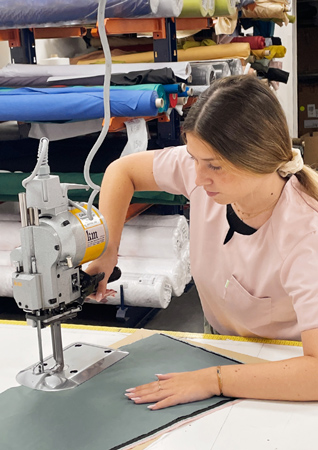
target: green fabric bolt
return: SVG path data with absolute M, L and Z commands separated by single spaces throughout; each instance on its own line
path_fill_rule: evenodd
M 156 91 L 158 95 L 158 97 L 163 99 L 164 101 L 164 107 L 158 109 L 159 114 L 160 113 L 165 112 L 168 110 L 169 106 L 169 100 L 167 95 L 162 84 L 139 84 L 138 85 L 122 86 L 111 86 L 110 89 L 119 90 L 149 90 Z
M 18 193 L 23 192 L 22 181 L 30 175 L 30 173 L 8 173 L 0 173 L 0 201 L 18 201 Z M 145 192 L 141 191 L 135 193 L 132 199 L 132 203 L 144 203 L 166 205 L 181 205 L 187 203 L 188 200 L 182 195 L 176 195 L 164 192 Z M 58 173 L 61 183 L 69 183 L 86 184 L 82 173 Z M 89 197 L 89 192 L 82 190 L 69 190 L 68 197 L 75 201 L 82 201 L 87 202 Z M 99 185 L 101 184 L 104 173 L 93 173 L 90 175 L 93 182 Z M 98 200 L 98 195 L 96 198 L 96 203 Z M 52 173 L 53 176 L 56 173 Z
M 151 436 L 175 424 L 233 400 L 229 398 L 216 396 L 205 400 L 176 406 L 157 411 L 148 410 L 147 405 L 136 405 L 124 395 L 126 388 L 156 380 L 155 373 L 175 372 L 193 370 L 211 366 L 237 364 L 237 362 L 230 359 L 163 335 L 156 334 L 124 347 L 129 352 L 128 356 L 81 385 L 71 390 L 59 392 L 46 392 L 33 390 L 22 386 L 9 389 L 0 395 L 0 449 L 15 450 L 20 448 L 24 450 L 54 450 L 58 449 L 77 450 L 115 450 L 136 442 L 145 437 Z

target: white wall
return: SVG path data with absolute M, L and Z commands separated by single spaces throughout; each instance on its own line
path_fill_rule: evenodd
M 277 93 L 278 98 L 280 101 L 286 114 L 291 136 L 297 138 L 298 136 L 298 107 L 297 84 L 297 23 L 291 24 L 291 23 L 286 26 L 280 27 L 275 24 L 275 29 L 274 36 L 281 37 L 283 45 L 286 47 L 287 51 L 284 58 L 280 59 L 283 63 L 283 70 L 289 72 L 288 84 L 280 83 Z M 292 0 L 292 12 L 296 12 L 296 0 Z

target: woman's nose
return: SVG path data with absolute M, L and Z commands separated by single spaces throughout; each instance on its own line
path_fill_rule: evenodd
M 196 168 L 196 178 L 195 182 L 197 186 L 201 186 L 208 185 L 212 184 L 213 182 L 211 178 L 210 174 L 208 174 L 206 169 L 197 165 Z

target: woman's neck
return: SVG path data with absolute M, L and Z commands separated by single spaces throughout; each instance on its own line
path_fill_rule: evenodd
M 264 177 L 258 188 L 247 196 L 232 204 L 233 209 L 239 218 L 245 223 L 254 228 L 259 228 L 270 218 L 275 207 L 280 197 L 287 180 L 282 178 L 277 174 L 271 174 L 274 176 Z

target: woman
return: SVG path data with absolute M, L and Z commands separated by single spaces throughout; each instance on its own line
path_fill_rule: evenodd
M 106 171 L 101 190 L 100 209 L 109 225 L 110 243 L 104 255 L 89 266 L 89 273 L 104 271 L 107 279 L 117 261 L 117 251 L 127 208 L 134 191 L 161 190 L 184 195 L 190 200 L 190 237 L 191 271 L 198 290 L 205 316 L 215 331 L 222 334 L 283 339 L 302 340 L 304 356 L 287 360 L 253 365 L 236 365 L 210 368 L 186 373 L 157 375 L 158 381 L 127 390 L 126 396 L 136 403 L 152 403 L 148 407 L 153 410 L 219 395 L 247 398 L 301 401 L 318 400 L 318 179 L 316 172 L 304 165 L 299 151 L 292 148 L 285 117 L 277 98 L 262 82 L 251 76 L 236 76 L 219 80 L 203 93 L 192 107 L 184 123 L 184 131 L 188 145 L 129 156 L 112 163 Z M 100 299 L 106 294 L 106 283 L 102 282 L 96 297 Z

